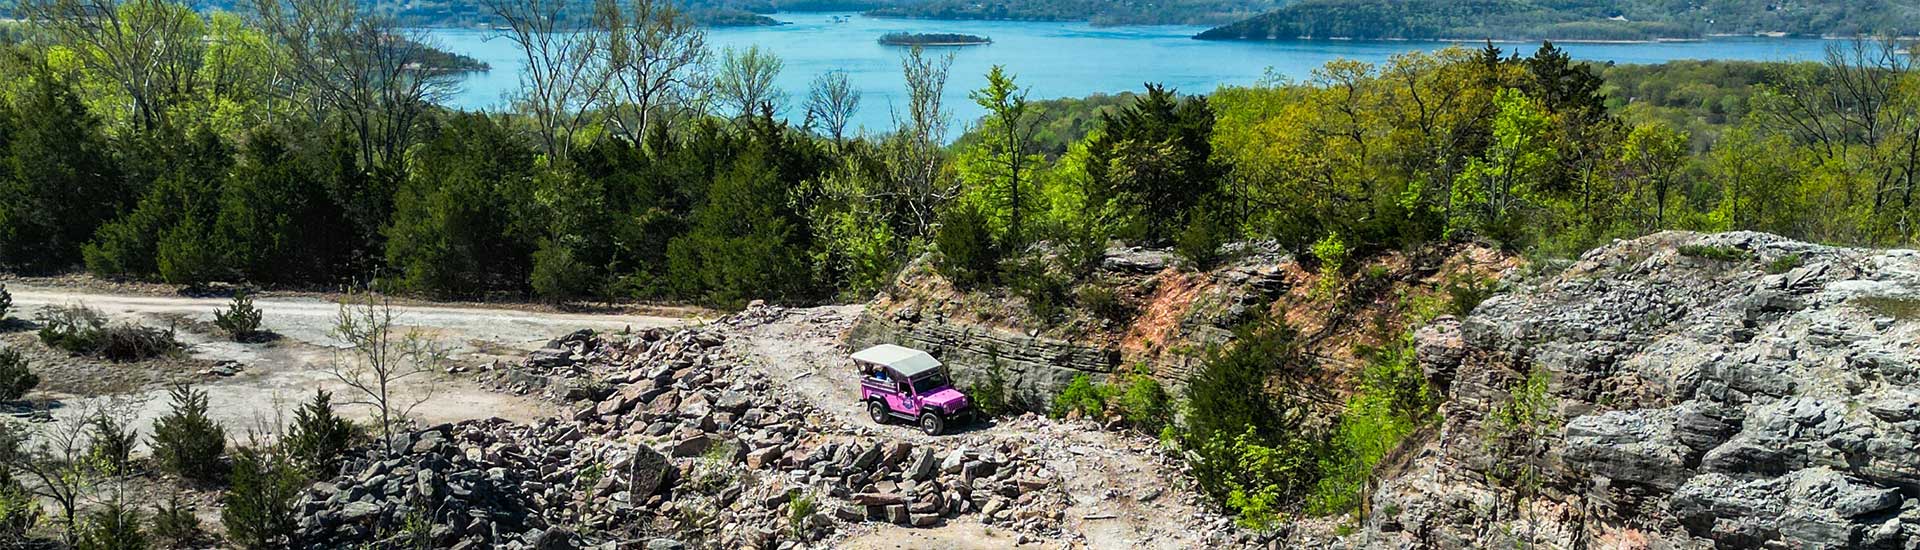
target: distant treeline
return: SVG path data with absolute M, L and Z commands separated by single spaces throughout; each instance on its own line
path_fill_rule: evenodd
M 1859 35 L 1913 29 L 1920 20 L 1920 12 L 1890 0 L 1811 0 L 1785 3 L 1765 0 L 1719 0 L 1711 2 L 1680 3 L 1640 0 L 1304 0 L 1246 20 L 1208 30 L 1197 37 L 1204 39 L 1479 39 L 1644 40 L 1700 37 L 1717 34 L 1783 33 L 1796 36 Z
M 883 35 L 878 39 L 879 43 L 890 45 L 913 46 L 974 45 L 991 43 L 991 39 L 981 36 L 952 33 L 914 33 L 896 32 Z

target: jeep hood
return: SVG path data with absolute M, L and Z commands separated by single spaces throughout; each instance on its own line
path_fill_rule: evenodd
M 944 386 L 923 397 L 923 402 L 929 405 L 940 407 L 944 410 L 953 411 L 968 405 L 968 399 L 963 393 L 950 387 Z

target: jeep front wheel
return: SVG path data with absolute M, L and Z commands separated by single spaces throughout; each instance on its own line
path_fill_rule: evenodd
M 944 421 L 937 413 L 925 413 L 920 417 L 919 424 L 922 431 L 928 435 L 938 435 L 943 431 L 944 425 Z
M 884 425 L 889 423 L 889 413 L 885 404 L 878 400 L 872 400 L 868 402 L 868 410 L 873 420 L 878 424 Z

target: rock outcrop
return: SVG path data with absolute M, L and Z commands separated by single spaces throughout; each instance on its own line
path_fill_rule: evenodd
M 1453 275 L 1471 272 L 1482 279 L 1510 264 L 1510 259 L 1489 249 L 1467 246 L 1431 249 L 1416 255 L 1388 254 L 1353 270 L 1355 295 L 1337 296 L 1314 290 L 1321 276 L 1271 245 L 1242 243 L 1229 248 L 1231 260 L 1204 272 L 1191 269 L 1166 250 L 1115 247 L 1107 250 L 1097 265 L 1062 300 L 1072 302 L 1053 318 L 1037 319 L 1024 298 L 1004 288 L 956 290 L 924 259 L 907 266 L 889 289 L 869 304 L 848 340 L 856 348 L 885 342 L 927 350 L 950 366 L 958 380 L 978 383 L 997 365 L 1016 404 L 1041 410 L 1078 375 L 1100 383 L 1116 372 L 1141 368 L 1176 391 L 1199 369 L 1204 348 L 1230 339 L 1232 329 L 1262 314 L 1281 316 L 1307 336 L 1306 348 L 1329 365 L 1354 366 L 1356 344 L 1379 344 L 1377 327 L 1402 322 L 1409 297 L 1431 295 Z
M 609 336 L 582 331 L 553 341 L 515 368 L 567 384 L 603 388 L 578 395 L 571 417 L 521 425 L 497 419 L 429 427 L 395 436 L 390 452 L 366 448 L 338 476 L 309 488 L 298 504 L 303 518 L 298 539 L 312 549 L 353 547 L 516 548 L 648 547 L 789 548 L 827 547 L 829 536 L 846 524 L 872 521 L 927 528 L 963 515 L 1022 534 L 1058 535 L 1068 497 L 1045 458 L 1066 452 L 1047 439 L 1018 440 L 963 434 L 917 442 L 895 437 L 869 426 L 830 422 L 806 401 L 784 393 L 761 373 L 747 369 L 725 344 L 731 327 L 758 322 L 779 312 L 757 307 L 707 326 Z M 1042 420 L 1031 417 L 1002 421 L 1031 427 Z
M 1406 470 L 1381 482 L 1366 528 L 1349 538 L 1382 548 L 1482 548 L 1520 544 L 1550 548 L 1858 548 L 1895 550 L 1920 548 L 1920 293 L 1920 252 L 1863 250 L 1812 245 L 1758 233 L 1700 234 L 1669 232 L 1598 248 L 1564 271 L 1489 300 L 1464 319 L 1444 319 L 1421 330 L 1416 340 L 1423 367 L 1446 397 L 1439 433 L 1415 452 Z

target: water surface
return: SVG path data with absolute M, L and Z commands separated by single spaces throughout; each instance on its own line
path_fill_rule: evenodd
M 1329 60 L 1345 58 L 1378 63 L 1397 53 L 1440 48 L 1446 43 L 1423 41 L 1334 41 L 1232 42 L 1191 40 L 1205 27 L 1185 26 L 1094 27 L 1085 23 L 950 21 L 873 18 L 850 14 L 784 13 L 773 16 L 791 25 L 710 29 L 709 42 L 716 50 L 756 45 L 776 51 L 786 63 L 778 83 L 789 96 L 784 113 L 797 121 L 808 83 L 821 72 L 845 70 L 864 97 L 853 124 L 876 132 L 893 127 L 891 113 L 905 105 L 900 59 L 906 48 L 878 44 L 877 38 L 889 32 L 948 32 L 990 36 L 991 45 L 934 49 L 956 55 L 944 101 L 954 115 L 955 132 L 984 111 L 967 99 L 967 91 L 980 86 L 990 65 L 1003 64 L 1036 99 L 1080 96 L 1142 89 L 1143 83 L 1157 82 L 1188 93 L 1205 93 L 1223 85 L 1251 84 L 1269 71 L 1300 80 Z M 1686 42 L 1610 44 L 1573 43 L 1560 45 L 1578 58 L 1623 63 L 1653 63 L 1681 59 L 1794 60 L 1820 59 L 1827 41 L 1815 39 L 1733 38 Z M 510 42 L 490 30 L 437 29 L 432 32 L 444 47 L 487 61 L 494 70 L 467 76 L 453 106 L 472 109 L 500 108 L 505 93 L 517 87 L 520 58 Z M 1501 47 L 1531 53 L 1537 43 L 1507 43 Z

